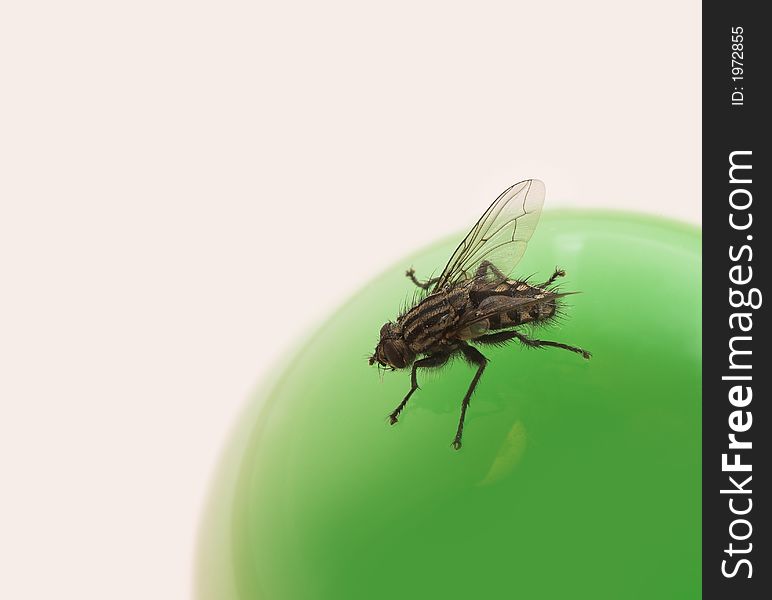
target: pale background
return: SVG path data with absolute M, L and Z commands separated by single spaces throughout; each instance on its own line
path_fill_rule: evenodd
M 192 560 L 199 517 L 218 454 L 249 392 L 273 363 L 370 277 L 417 247 L 468 227 L 499 192 L 517 180 L 537 176 L 548 184 L 547 208 L 600 206 L 648 212 L 700 223 L 700 5 L 697 1 L 605 2 L 363 2 L 359 1 L 231 2 L 218 1 L 40 2 L 4 2 L 0 11 L 0 536 L 0 598 L 185 598 L 190 595 Z

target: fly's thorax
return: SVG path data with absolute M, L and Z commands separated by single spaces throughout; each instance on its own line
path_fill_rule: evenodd
M 449 329 L 455 325 L 469 304 L 468 290 L 463 286 L 444 289 L 428 296 L 400 317 L 398 323 L 401 328 L 403 337 L 410 349 L 416 353 L 420 353 L 442 344 Z

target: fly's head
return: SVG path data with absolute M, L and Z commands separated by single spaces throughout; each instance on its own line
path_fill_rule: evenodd
M 404 339 L 402 334 L 401 327 L 391 322 L 388 322 L 382 326 L 380 333 L 380 339 L 377 345 L 374 353 L 369 359 L 370 366 L 377 363 L 381 366 L 392 369 L 403 369 L 413 362 L 415 355 L 410 349 Z

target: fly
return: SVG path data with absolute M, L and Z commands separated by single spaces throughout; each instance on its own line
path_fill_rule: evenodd
M 527 324 L 542 324 L 554 318 L 560 306 L 560 298 L 575 292 L 562 292 L 553 284 L 566 273 L 558 268 L 544 283 L 532 284 L 526 279 L 510 279 L 509 275 L 523 255 L 539 219 L 545 196 L 545 187 L 542 181 L 534 179 L 520 182 L 505 190 L 490 206 L 459 245 L 438 277 L 423 282 L 418 280 L 412 268 L 406 272 L 407 277 L 427 294 L 393 322 L 386 322 L 380 330 L 380 339 L 369 363 L 396 370 L 411 367 L 411 386 L 406 396 L 388 417 L 393 426 L 418 386 L 417 369 L 439 368 L 459 354 L 477 370 L 462 401 L 458 428 L 452 444 L 455 449 L 461 448 L 464 421 L 471 397 L 489 361 L 475 346 L 502 345 L 515 340 L 528 347 L 553 347 L 571 351 L 589 360 L 591 354 L 584 349 L 562 343 L 532 338 L 517 329 Z

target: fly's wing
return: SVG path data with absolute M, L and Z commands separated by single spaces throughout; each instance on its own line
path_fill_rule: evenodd
M 513 297 L 500 295 L 492 296 L 484 300 L 477 309 L 467 312 L 458 323 L 456 329 L 461 330 L 471 325 L 481 323 L 498 314 L 504 314 L 516 309 L 522 309 L 527 308 L 536 304 L 545 302 L 573 294 L 574 292 L 555 293 L 545 292 L 539 298 L 533 297 L 517 296 Z
M 490 262 L 505 276 L 510 274 L 523 255 L 539 219 L 545 196 L 545 186 L 540 180 L 532 179 L 517 183 L 506 190 L 492 203 L 458 247 L 451 257 L 433 289 L 437 291 L 447 285 L 474 278 L 480 265 L 484 261 Z M 494 278 L 493 272 L 489 270 L 489 274 Z
M 526 310 L 534 305 L 570 295 L 577 292 L 567 292 L 561 293 L 545 292 L 540 298 L 521 296 L 491 296 L 482 301 L 479 307 L 466 313 L 453 328 L 453 331 L 449 332 L 451 336 L 463 333 L 467 337 L 462 339 L 475 338 L 491 331 L 489 320 L 497 315 L 511 314 L 512 311 Z

